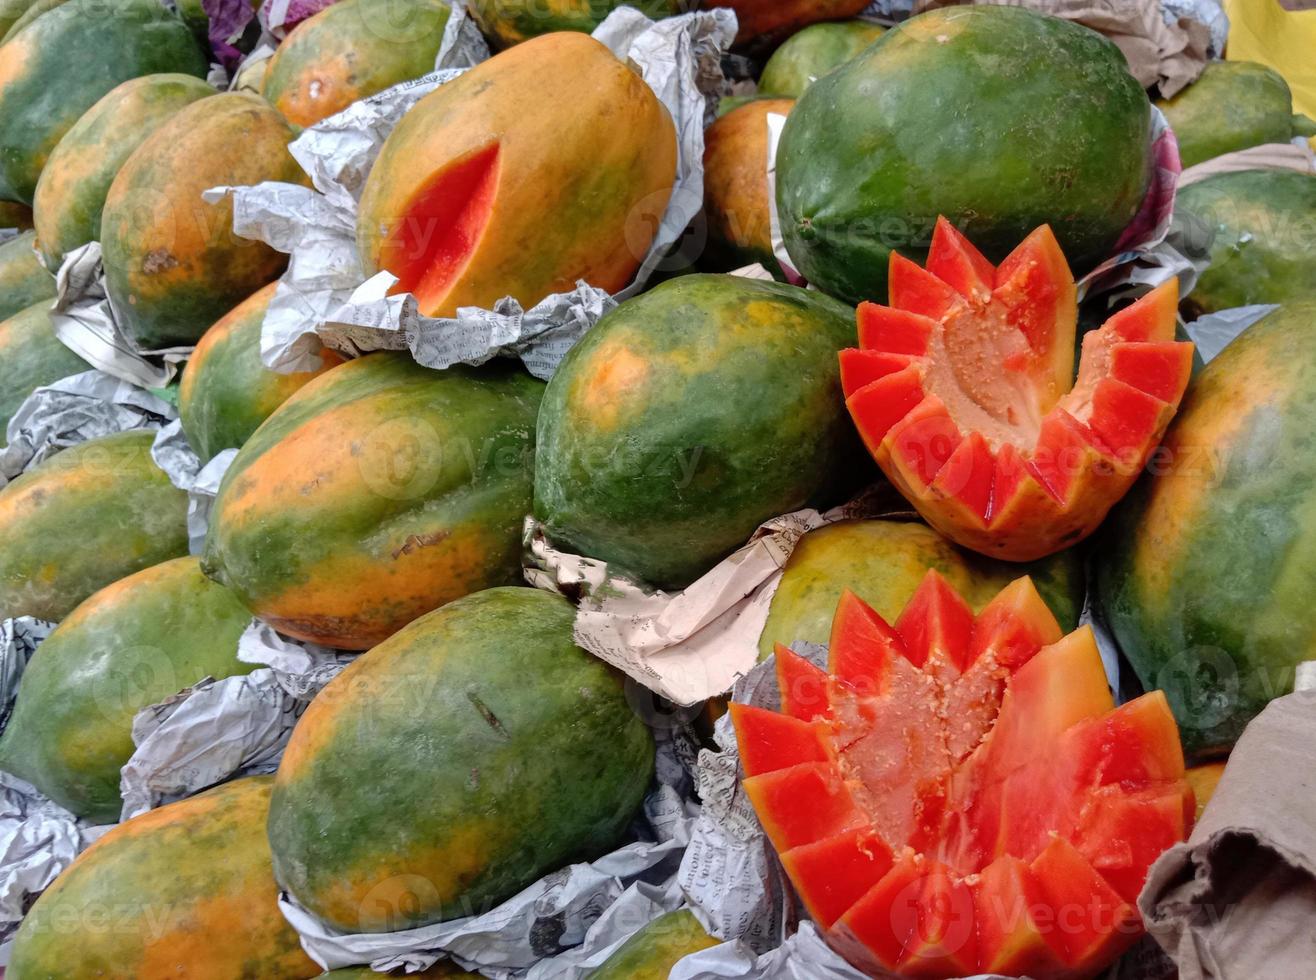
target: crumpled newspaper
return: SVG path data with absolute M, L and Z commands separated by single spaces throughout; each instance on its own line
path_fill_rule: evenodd
M 757 645 L 782 569 L 798 541 L 806 532 L 836 521 L 889 513 L 889 497 L 877 489 L 823 513 L 807 508 L 771 519 L 760 526 L 745 545 L 680 592 L 651 591 L 620 573 L 610 573 L 606 562 L 555 549 L 542 526 L 532 516 L 526 519 L 523 536 L 527 579 L 533 586 L 579 599 L 574 631 L 575 642 L 663 697 L 686 707 L 728 691 L 757 661 Z
M 167 348 L 154 351 L 140 351 L 121 328 L 105 287 L 100 242 L 91 242 L 67 253 L 56 273 L 56 297 L 51 314 L 53 329 L 62 342 L 90 364 L 106 373 L 145 388 L 165 386 L 173 379 L 193 348 L 189 346 Z
M 576 980 L 585 969 L 653 918 L 682 904 L 675 878 L 699 808 L 689 796 L 689 774 L 681 759 L 690 755 L 688 730 L 677 727 L 655 730 L 658 785 L 645 800 L 642 819 L 636 819 L 637 839 L 592 862 L 575 864 L 552 872 L 489 912 L 414 929 L 378 934 L 344 933 L 320 921 L 286 892 L 280 896 L 280 909 L 299 934 L 304 950 L 327 970 L 367 963 L 378 972 L 396 969 L 421 970 L 446 957 L 495 980 Z
M 8 444 L 0 453 L 0 488 L 23 472 L 62 450 L 93 438 L 133 429 L 158 429 L 176 417 L 176 411 L 168 402 L 130 383 L 96 370 L 92 370 L 65 378 L 37 389 L 22 403 L 9 421 L 6 433 Z
M 75 857 L 107 829 L 80 820 L 22 780 L 0 770 L 0 941 L 11 938 L 32 902 Z M 56 625 L 26 616 L 0 621 L 0 718 L 6 723 L 24 669 L 41 644 Z
M 0 770 L 0 939 L 10 939 L 32 902 L 76 857 L 112 826 L 91 825 L 45 797 L 24 781 Z
M 222 479 L 238 452 L 235 448 L 222 450 L 203 466 L 183 433 L 181 421 L 175 420 L 159 430 L 151 448 L 151 454 L 154 461 L 166 474 L 174 485 L 188 493 L 187 523 L 190 555 L 198 555 L 202 551 L 209 524 L 209 516 Z
M 16 696 L 19 683 L 28 663 L 39 645 L 53 630 L 56 624 L 28 616 L 0 620 L 0 732 L 2 732 Z
M 748 951 L 764 953 L 779 945 L 798 919 L 793 891 L 741 785 L 744 774 L 730 717 L 726 714 L 715 723 L 714 734 L 717 750 L 705 749 L 699 753 L 697 769 L 698 791 L 703 805 L 681 865 L 679 880 L 684 892 L 716 936 L 737 942 Z M 771 656 L 739 678 L 733 689 L 732 700 L 772 710 L 781 708 L 775 677 L 775 657 Z M 792 649 L 820 667 L 826 666 L 826 646 L 797 642 Z
M 1243 331 L 1280 307 L 1273 304 L 1263 304 L 1228 309 L 1204 315 L 1186 324 L 1184 329 L 1196 346 L 1197 352 L 1207 364 Z
M 236 776 L 275 772 L 294 725 L 316 693 L 357 656 L 284 638 L 259 621 L 253 621 L 239 639 L 237 655 L 242 662 L 266 665 L 250 674 L 217 680 L 208 677 L 173 696 L 139 711 L 133 719 L 132 734 L 136 749 L 121 771 L 122 821 L 167 802 L 180 799 Z
M 307 130 L 289 148 L 310 177 L 316 190 L 269 182 L 248 188 L 217 188 L 209 194 L 233 194 L 235 231 L 290 254 L 290 262 L 267 311 L 262 338 L 262 360 L 273 370 L 284 372 L 311 370 L 321 341 L 351 355 L 373 349 L 410 349 L 419 362 L 435 369 L 472 361 L 470 351 L 516 353 L 544 375 L 564 350 L 607 309 L 597 290 L 580 290 L 541 302 L 525 314 L 503 302 L 493 311 L 461 310 L 456 318 L 419 317 L 410 298 L 386 296 L 394 281 L 386 272 L 366 282 L 356 251 L 356 203 L 375 157 L 398 120 L 419 99 L 458 74 L 445 70 L 408 82 L 361 101 Z M 595 36 L 637 67 L 672 115 L 679 137 L 678 178 L 657 235 L 633 284 L 617 295 L 621 299 L 640 289 L 702 207 L 703 134 L 708 96 L 718 92 L 722 83 L 720 59 L 735 35 L 735 16 L 725 8 L 652 21 L 630 8 L 618 8 L 595 31 Z M 476 57 L 479 51 L 455 44 L 452 50 Z

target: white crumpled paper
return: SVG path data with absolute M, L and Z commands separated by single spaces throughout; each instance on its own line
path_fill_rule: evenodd
M 28 616 L 0 620 L 0 732 L 2 732 L 17 692 L 19 683 L 29 661 L 39 645 L 50 634 L 56 624 Z
M 180 421 L 176 420 L 159 430 L 151 449 L 152 458 L 174 485 L 188 493 L 187 523 L 190 555 L 201 554 L 208 528 L 209 515 L 223 477 L 239 451 L 233 448 L 222 450 L 203 466 L 199 458 L 188 443 Z
M 1228 309 L 1204 315 L 1184 326 L 1185 331 L 1195 344 L 1198 353 L 1207 364 L 1243 331 L 1280 307 L 1273 304 L 1263 304 Z
M 397 932 L 374 934 L 344 933 L 320 921 L 285 891 L 280 898 L 280 910 L 298 932 L 305 951 L 327 970 L 367 963 L 376 971 L 424 969 L 441 959 L 451 958 L 465 969 L 475 969 L 495 980 L 575 980 L 651 919 L 680 906 L 683 899 L 674 881 L 699 808 L 688 795 L 690 776 L 682 760 L 691 754 L 689 733 L 680 726 L 655 730 L 657 786 L 644 802 L 643 819 L 637 819 L 637 839 L 592 862 L 576 864 L 554 871 L 487 913 Z
M 728 691 L 757 661 L 757 646 L 782 569 L 802 534 L 835 521 L 878 515 L 879 499 L 867 494 L 824 513 L 809 508 L 765 521 L 745 545 L 680 592 L 651 591 L 620 573 L 610 573 L 606 562 L 555 549 L 542 526 L 532 516 L 525 519 L 526 579 L 535 587 L 579 597 L 574 633 L 575 642 L 661 696 L 686 707 Z
M 56 274 L 57 295 L 51 313 L 52 328 L 62 342 L 90 364 L 106 373 L 144 388 L 165 386 L 172 380 L 193 348 L 189 346 L 169 348 L 156 351 L 140 351 L 119 326 L 114 309 L 105 288 L 100 242 L 91 242 L 67 253 Z
M 0 941 L 10 939 L 31 903 L 81 851 L 109 828 L 89 824 L 42 795 L 27 782 L 0 771 Z M 6 722 L 25 666 L 55 625 L 26 616 L 0 621 L 0 717 Z
M 42 795 L 31 785 L 5 772 L 0 772 L 0 939 L 7 940 L 13 935 L 31 903 L 77 856 L 111 827 L 89 824 Z
M 177 416 L 173 406 L 141 388 L 95 369 L 65 378 L 37 389 L 21 404 L 9 421 L 6 434 L 8 444 L 0 453 L 0 488 L 23 472 L 62 450 L 91 439 L 119 432 L 140 429 L 159 429 Z
M 239 639 L 237 657 L 243 662 L 265 665 L 249 674 L 217 680 L 208 677 L 160 703 L 141 709 L 133 719 L 132 734 L 136 749 L 121 771 L 122 821 L 167 802 L 180 799 L 237 776 L 275 772 L 296 722 L 316 693 L 354 659 L 355 655 L 289 640 L 258 621 L 253 621 Z
M 267 310 L 262 338 L 262 361 L 273 370 L 285 372 L 312 370 L 321 341 L 350 355 L 377 349 L 409 349 L 418 362 L 434 368 L 483 361 L 496 354 L 516 354 L 541 377 L 550 373 L 560 355 L 611 306 L 597 289 L 585 288 L 544 300 L 527 312 L 505 299 L 492 311 L 461 310 L 455 318 L 420 317 L 411 296 L 387 296 L 395 280 L 386 272 L 366 281 L 356 251 L 356 204 L 374 159 L 397 121 L 422 97 L 457 75 L 457 71 L 438 71 L 361 101 L 305 131 L 289 148 L 312 180 L 315 190 L 269 182 L 249 188 L 217 188 L 207 194 L 233 194 L 235 231 L 290 254 L 290 264 Z M 735 35 L 735 15 L 724 9 L 683 15 L 654 23 L 631 8 L 619 8 L 596 30 L 595 36 L 636 66 L 669 110 L 677 128 L 680 150 L 676 185 L 656 238 L 633 284 L 617 295 L 621 299 L 638 290 L 702 207 L 702 157 L 707 95 L 717 93 L 722 83 L 720 59 Z

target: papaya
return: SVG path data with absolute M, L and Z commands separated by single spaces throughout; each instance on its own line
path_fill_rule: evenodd
M 538 590 L 511 586 L 468 595 L 424 616 L 352 663 L 315 698 L 297 725 L 279 767 L 270 809 L 269 834 L 277 880 L 309 910 L 339 929 L 351 932 L 394 931 L 488 910 L 543 875 L 568 863 L 596 858 L 616 845 L 641 804 L 653 772 L 654 746 L 650 732 L 627 703 L 621 676 L 573 643 L 574 608 L 563 598 Z
M 666 980 L 675 964 L 686 956 L 722 943 L 707 933 L 689 909 L 683 909 L 661 915 L 645 926 L 629 939 L 601 965 L 585 974 L 583 980 Z
M 538 422 L 534 511 L 555 543 L 608 562 L 660 588 L 684 587 L 744 542 L 762 520 L 811 504 L 840 502 L 835 497 L 870 474 L 842 411 L 836 353 L 854 334 L 852 310 L 828 297 L 783 284 L 716 275 L 691 275 L 667 282 L 609 312 L 569 353 L 548 385 Z
M 840 20 L 857 16 L 869 5 L 870 0 L 703 0 L 702 7 L 728 7 L 736 13 L 738 20 L 737 44 L 744 45 L 751 42 L 770 43 L 795 33 L 808 25 L 829 20 Z
M 35 0 L 0 0 L 0 38 L 4 35 L 32 4 Z
M 869 21 L 850 20 L 812 24 L 788 38 L 768 59 L 759 78 L 759 92 L 794 99 L 799 97 L 813 81 L 857 55 L 885 32 L 885 28 Z
M 1200 821 L 1207 805 L 1213 797 L 1226 766 L 1226 762 L 1215 762 L 1195 767 L 1187 770 L 1184 776 L 1193 788 L 1196 804 L 1196 818 Z
M 682 0 L 472 0 L 466 7 L 484 35 L 498 49 L 506 48 L 537 36 L 554 32 L 571 31 L 590 33 L 615 9 L 622 6 L 631 7 L 656 20 L 683 12 Z
M 821 290 L 851 303 L 886 295 L 889 257 L 894 250 L 920 263 L 925 257 L 938 216 L 944 216 L 995 262 L 1000 262 L 1026 235 L 1047 223 L 1079 276 L 1107 257 L 1140 207 L 1150 180 L 1150 105 L 1117 46 L 1084 26 L 1022 8 L 1002 6 L 958 6 L 928 11 L 894 27 L 856 57 L 807 88 L 784 126 L 777 161 L 777 203 L 786 248 L 796 269 Z
M 1175 222 L 1183 229 L 1190 248 L 1197 252 L 1209 249 L 1210 263 L 1184 301 L 1185 312 L 1193 317 L 1243 305 L 1281 303 L 1316 297 L 1316 254 L 1311 247 L 1311 236 L 1316 227 L 1316 176 L 1285 170 L 1252 170 L 1215 175 L 1180 188 L 1176 201 Z
M 68 0 L 34 0 L 14 21 L 0 39 L 0 44 L 7 42 L 25 28 L 33 21 L 48 11 L 68 2 Z
M 56 294 L 55 278 L 41 263 L 35 251 L 35 232 L 27 231 L 0 245 L 0 318 L 8 318 L 37 303 L 44 301 L 48 307 Z
M 265 180 L 307 184 L 309 180 L 286 149 L 295 133 L 281 115 L 258 96 L 228 92 L 187 105 L 162 124 L 133 151 L 112 182 L 104 205 L 101 234 L 107 291 L 126 334 L 142 351 L 195 343 L 209 326 L 246 296 L 280 275 L 287 257 L 263 243 L 240 238 L 232 230 L 232 200 L 227 197 L 215 205 L 203 202 L 201 192 L 220 185 L 253 185 Z
M 26 205 L 10 201 L 0 201 L 0 229 L 15 229 L 19 231 L 27 231 L 33 229 L 33 218 L 32 209 Z
M 1177 139 L 1182 165 L 1186 168 L 1224 154 L 1267 143 L 1286 143 L 1291 139 L 1293 109 L 1290 89 L 1282 76 L 1271 68 L 1254 61 L 1210 61 L 1197 80 L 1171 98 L 1157 101 Z
M 1310 451 L 1310 421 L 1316 411 L 1316 301 L 1290 302 L 1245 330 L 1195 377 L 1183 407 L 1142 481 L 1112 516 L 1095 556 L 1096 584 L 1109 627 L 1145 688 L 1165 690 L 1190 757 L 1205 759 L 1226 754 L 1248 723 L 1273 698 L 1292 690 L 1296 663 L 1312 659 L 1316 646 L 1316 622 L 1309 611 L 1316 580 L 1316 458 Z
M 51 323 L 48 302 L 42 301 L 0 322 L 0 433 L 4 432 L 9 420 L 22 403 L 35 389 L 71 375 L 90 370 L 91 366 L 57 339 Z
M 884 473 L 927 522 L 955 543 L 995 558 L 1028 562 L 1061 551 L 1090 536 L 1134 483 L 1177 410 L 1193 368 L 1194 344 L 1175 340 L 1179 282 L 1173 277 L 1083 335 L 1076 372 L 1077 285 L 1049 226 L 1037 229 L 996 267 L 943 217 L 937 223 L 925 268 L 894 252 L 890 264 L 890 307 L 864 302 L 858 309 L 859 348 L 841 352 L 842 384 L 848 409 L 863 440 Z
M 37 901 L 18 930 L 7 970 L 8 980 L 91 980 L 164 980 L 183 976 L 214 980 L 301 980 L 319 975 L 319 967 L 302 952 L 297 934 L 279 913 L 265 828 L 273 777 L 259 776 L 235 780 L 199 795 L 146 812 L 110 830 L 75 860 Z
M 361 259 L 368 276 L 385 269 L 399 279 L 394 291 L 415 294 L 421 314 L 452 317 L 460 306 L 488 307 L 509 294 L 528 308 L 550 293 L 572 290 L 579 279 L 613 293 L 628 284 L 649 248 L 674 183 L 677 153 L 673 120 L 645 82 L 597 41 L 583 34 L 563 32 L 534 39 L 497 55 L 423 98 L 406 114 L 388 138 L 366 182 L 359 209 L 357 236 Z M 606 120 L 608 139 L 600 140 L 600 120 Z
M 119 0 L 111 8 L 96 0 L 71 0 L 44 12 L 0 45 L 0 184 L 0 198 L 31 204 L 41 171 L 54 147 L 80 116 L 119 83 L 143 74 L 179 72 L 203 78 L 208 70 L 208 62 L 183 21 L 155 0 Z
M 766 658 L 778 643 L 789 646 L 799 641 L 826 645 L 837 603 L 844 591 L 852 591 L 888 620 L 896 619 L 930 568 L 942 575 L 976 612 L 1020 574 L 1028 574 L 1063 630 L 1076 629 L 1084 598 L 1084 579 L 1081 560 L 1071 550 L 1025 565 L 992 560 L 957 547 L 922 523 L 874 519 L 843 521 L 808 532 L 800 539 L 783 569 L 759 643 L 760 659 Z
M 217 93 L 205 79 L 174 73 L 149 75 L 124 82 L 106 94 L 75 123 L 54 148 L 37 184 L 33 203 L 39 249 L 49 269 L 57 269 L 65 254 L 100 237 L 102 210 L 113 179 L 130 155 L 151 133 L 186 105 Z
M 239 448 L 274 410 L 307 382 L 344 359 L 329 348 L 321 352 L 322 367 L 319 371 L 282 374 L 266 369 L 260 358 L 260 339 L 264 316 L 278 283 L 271 283 L 243 301 L 206 331 L 188 361 L 180 384 L 178 400 L 179 413 L 188 442 L 204 463 L 226 448 Z
M 136 430 L 96 438 L 66 449 L 9 483 L 0 495 L 0 618 L 28 615 L 56 622 L 98 590 L 134 572 L 187 553 L 187 494 L 174 486 L 149 456 L 155 432 Z
M 287 635 L 344 649 L 367 649 L 423 614 L 468 593 L 520 580 L 520 530 L 531 501 L 534 425 L 544 385 L 508 362 L 435 372 L 398 353 L 376 353 L 332 368 L 289 397 L 244 444 L 224 478 L 212 510 L 204 557 L 206 571 L 234 590 L 253 613 Z
M 278 47 L 264 75 L 262 94 L 292 125 L 309 126 L 344 109 L 351 103 L 433 70 L 450 11 L 447 0 L 341 0 L 299 23 Z
M 1159 690 L 1115 707 L 1094 635 L 1088 626 L 1065 635 L 1027 576 L 1010 583 L 977 614 L 936 571 L 930 570 L 893 624 L 848 591 L 835 608 L 826 671 L 780 646 L 775 660 L 781 711 L 734 703 L 729 706 L 744 774 L 742 787 L 797 894 L 828 944 L 867 976 L 963 977 L 984 974 L 1056 980 L 1098 976 L 1143 934 L 1136 902 L 1152 862 L 1191 831 L 1194 807 L 1174 718 Z
M 770 202 L 767 180 L 768 114 L 788 115 L 794 103 L 788 99 L 759 99 L 738 107 L 720 117 L 705 131 L 704 174 L 704 212 L 708 227 L 711 262 L 726 270 L 757 262 L 770 271 L 780 269 L 772 250 Z
M 0 768 L 24 779 L 71 812 L 97 823 L 116 823 L 121 810 L 120 770 L 133 753 L 132 723 L 136 712 L 171 696 L 209 676 L 217 679 L 251 672 L 253 666 L 236 659 L 238 639 L 252 619 L 234 595 L 202 574 L 196 557 L 181 557 L 138 571 L 94 593 L 61 622 L 42 645 L 42 654 L 25 672 L 13 713 L 0 740 Z

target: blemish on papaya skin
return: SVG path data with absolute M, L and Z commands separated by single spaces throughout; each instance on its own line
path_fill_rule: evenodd
M 392 551 L 392 556 L 395 560 L 404 555 L 408 555 L 422 548 L 438 544 L 450 537 L 451 532 L 447 530 L 442 530 L 423 534 L 418 534 L 409 535 L 400 547 Z
M 154 274 L 172 269 L 179 265 L 177 258 L 166 249 L 155 249 L 146 253 L 143 260 L 142 270 L 147 274 Z
M 510 736 L 501 723 L 491 710 L 475 692 L 467 692 L 467 698 L 477 710 L 487 725 L 498 735 L 502 738 L 510 741 Z

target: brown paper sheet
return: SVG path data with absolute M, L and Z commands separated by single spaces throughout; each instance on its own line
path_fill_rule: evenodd
M 1311 150 L 1292 143 L 1275 143 L 1260 145 L 1222 155 L 1200 163 L 1183 171 L 1177 184 L 1181 188 L 1218 174 L 1256 169 L 1287 169 L 1308 173 L 1316 173 L 1316 158 Z
M 1171 848 L 1154 863 L 1138 904 L 1150 932 L 1177 964 L 1181 980 L 1303 980 L 1316 976 L 1316 691 L 1306 690 L 1276 699 L 1249 725 L 1234 750 L 1218 788 L 1189 841 Z
M 1206 65 L 1210 33 L 1208 26 L 1182 17 L 1174 25 L 1165 24 L 1158 0 L 1011 0 L 1011 5 L 1024 7 L 1080 23 L 1106 36 L 1121 48 L 1129 63 L 1131 73 L 1146 88 L 1157 85 L 1162 96 L 1172 96 L 1196 79 Z M 940 7 L 959 5 L 967 0 L 916 0 L 913 13 Z M 994 0 L 979 0 L 990 4 Z

